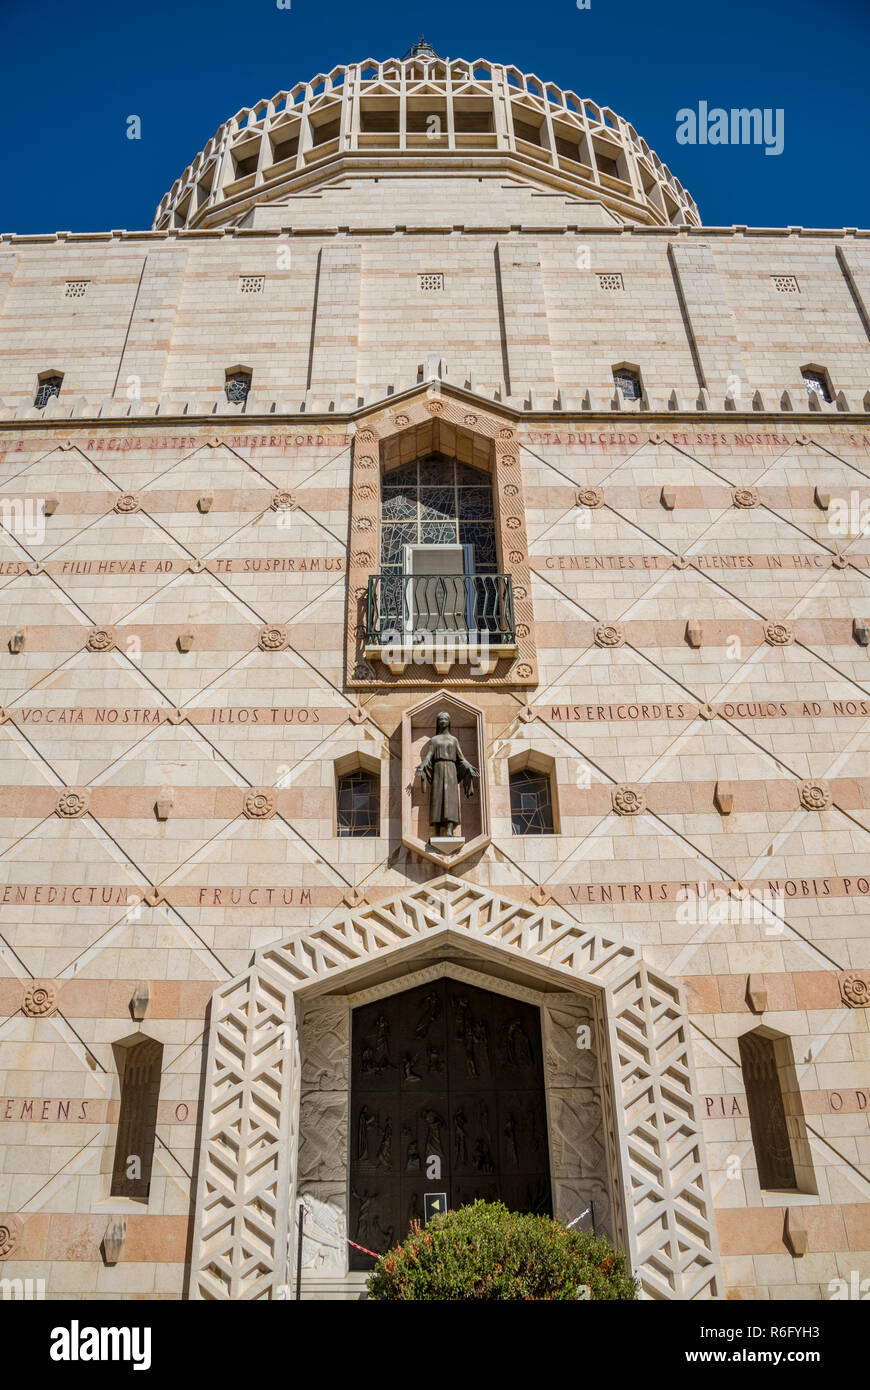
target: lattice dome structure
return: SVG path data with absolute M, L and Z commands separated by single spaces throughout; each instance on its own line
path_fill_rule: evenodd
M 353 171 L 463 172 L 470 164 L 598 201 L 626 222 L 656 226 L 700 226 L 696 203 L 629 122 L 609 109 L 512 67 L 483 60 L 441 59 L 421 40 L 405 59 L 373 60 L 338 67 L 241 110 L 223 124 L 161 200 L 152 226 L 157 230 L 240 224 L 254 205 L 274 201 Z

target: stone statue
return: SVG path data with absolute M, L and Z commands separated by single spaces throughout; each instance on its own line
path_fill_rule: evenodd
M 457 739 L 450 730 L 451 724 L 449 713 L 440 712 L 436 720 L 436 732 L 431 740 L 428 753 L 414 773 L 430 784 L 430 798 L 429 819 L 438 836 L 453 837 L 460 818 L 459 782 L 468 798 L 474 795 L 474 782 L 480 773 L 465 759 Z

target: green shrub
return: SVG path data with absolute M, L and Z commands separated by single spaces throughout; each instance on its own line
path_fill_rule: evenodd
M 590 1233 L 568 1228 L 550 1217 L 510 1212 L 503 1204 L 480 1201 L 432 1219 L 421 1231 L 418 1222 L 404 1242 L 380 1257 L 368 1280 L 369 1295 L 374 1300 L 577 1300 L 579 1286 L 588 1286 L 588 1294 L 579 1295 L 594 1300 L 634 1300 L 637 1292 L 636 1282 L 626 1273 L 624 1254 Z

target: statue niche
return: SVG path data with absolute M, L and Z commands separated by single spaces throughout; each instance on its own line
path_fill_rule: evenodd
M 486 751 L 483 713 L 456 696 L 435 696 L 403 715 L 403 843 L 437 863 L 454 862 L 484 847 L 490 838 L 485 763 Z
M 415 771 L 429 786 L 429 823 L 436 832 L 436 839 L 455 838 L 454 832 L 460 821 L 460 785 L 468 799 L 474 796 L 474 780 L 479 778 L 479 771 L 465 758 L 457 738 L 451 731 L 451 717 L 445 710 L 437 715 L 435 734 L 431 740 L 427 754 Z

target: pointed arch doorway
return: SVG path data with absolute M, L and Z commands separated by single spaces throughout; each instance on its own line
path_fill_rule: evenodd
M 211 1010 L 189 1296 L 206 1299 L 267 1299 L 286 1296 L 295 1248 L 295 1219 L 300 1191 L 324 1216 L 318 1242 L 346 1272 L 350 1009 L 447 974 L 468 984 L 536 1003 L 555 1025 L 543 1035 L 552 1185 L 556 1214 L 569 1216 L 559 1202 L 580 1197 L 584 1171 L 573 1136 L 586 1134 L 576 1063 L 576 1017 L 586 1018 L 598 1078 L 611 1238 L 622 1247 L 646 1298 L 679 1300 L 719 1296 L 718 1253 L 685 1010 L 678 985 L 647 965 L 635 947 L 580 922 L 553 904 L 539 908 L 447 875 L 375 905 L 366 905 L 258 951 L 250 969 L 215 992 Z M 344 1273 L 344 1296 L 359 1296 L 359 1277 Z M 337 1284 L 325 1296 L 342 1296 Z

